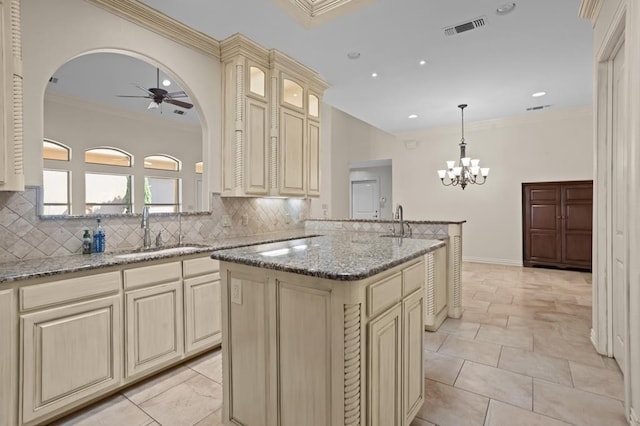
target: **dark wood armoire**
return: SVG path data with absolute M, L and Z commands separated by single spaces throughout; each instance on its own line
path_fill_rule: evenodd
M 563 182 L 546 182 L 522 183 L 523 241 L 523 266 L 548 266 L 564 268 L 591 269 L 592 263 L 593 181 L 565 181 Z

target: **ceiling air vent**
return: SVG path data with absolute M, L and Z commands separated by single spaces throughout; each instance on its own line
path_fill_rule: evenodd
M 526 111 L 535 111 L 545 109 L 551 107 L 551 105 L 538 105 L 540 106 L 535 106 L 526 108 Z
M 475 29 L 486 25 L 486 17 L 482 16 L 467 22 L 445 28 L 444 31 L 446 36 L 450 36 Z
M 56 77 L 51 77 L 49 80 L 49 82 L 55 84 L 57 83 L 59 79 Z
M 185 113 L 185 111 L 181 110 L 174 109 L 176 110 L 172 111 L 176 114 L 180 115 L 184 115 Z

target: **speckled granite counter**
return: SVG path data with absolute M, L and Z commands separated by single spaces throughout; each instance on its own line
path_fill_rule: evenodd
M 147 252 L 147 256 L 130 259 L 118 257 L 122 253 L 118 252 L 111 253 L 84 255 L 75 255 L 32 259 L 16 262 L 0 263 L 0 287 L 6 283 L 41 277 L 52 276 L 60 274 L 104 268 L 117 265 L 132 264 L 158 259 L 210 252 L 214 250 L 245 246 L 260 243 L 265 243 L 303 237 L 307 235 L 318 235 L 303 229 L 298 230 L 264 234 L 218 240 L 207 244 L 187 244 L 190 248 L 179 254 L 160 254 L 154 253 L 153 249 Z
M 329 235 L 310 237 L 277 243 L 256 245 L 231 249 L 219 250 L 212 253 L 211 258 L 264 268 L 296 273 L 334 280 L 350 281 L 363 279 L 411 260 L 439 247 L 444 246 L 445 242 L 436 240 L 381 237 L 375 234 L 357 233 L 336 233 Z

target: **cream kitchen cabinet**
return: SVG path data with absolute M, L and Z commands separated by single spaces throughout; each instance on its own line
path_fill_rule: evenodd
M 436 331 L 442 323 L 447 318 L 448 310 L 448 286 L 447 247 L 441 247 L 425 255 L 425 329 L 429 331 Z
M 17 387 L 17 358 L 14 349 L 17 341 L 16 324 L 15 293 L 13 289 L 0 291 L 0 343 L 0 383 L 0 422 L 0 426 L 12 426 L 17 423 L 17 394 L 15 390 Z
M 221 331 L 222 327 L 221 312 L 221 289 L 219 269 L 219 261 L 208 258 L 185 260 L 183 264 L 185 312 L 185 353 L 188 355 L 221 343 Z
M 24 190 L 23 139 L 23 87 L 20 8 L 20 0 L 0 1 L 0 81 L 2 85 L 0 92 L 0 191 L 19 191 Z
M 225 262 L 221 263 L 223 310 L 223 371 L 225 386 L 223 420 L 225 424 L 251 425 L 387 425 L 409 426 L 424 401 L 423 346 L 424 261 L 413 260 L 370 277 L 353 281 L 334 280 Z
M 119 271 L 48 282 L 20 288 L 21 378 L 21 424 L 29 424 L 43 417 L 55 414 L 82 403 L 119 386 L 121 382 L 122 347 L 121 308 L 121 276 Z
M 221 42 L 221 58 L 223 69 L 223 104 L 222 177 L 222 196 L 318 196 L 320 178 L 320 109 L 321 95 L 328 86 L 315 72 L 276 50 L 267 50 L 238 33 Z
M 183 294 L 180 262 L 166 263 L 124 270 L 125 304 L 126 364 L 125 375 L 128 380 L 149 372 L 156 370 L 180 359 L 184 355 Z

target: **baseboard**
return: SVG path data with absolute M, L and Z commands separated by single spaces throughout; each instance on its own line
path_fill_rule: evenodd
M 471 257 L 463 256 L 463 262 L 469 262 L 480 263 L 493 264 L 511 266 L 523 266 L 522 260 L 503 259 L 489 258 L 475 257 Z
M 590 340 L 592 344 L 596 350 L 597 352 L 598 345 L 597 336 L 594 328 L 591 328 L 590 331 Z
M 629 409 L 631 410 L 630 411 L 629 417 L 630 425 L 633 426 L 640 426 L 640 420 L 635 411 L 633 407 Z

